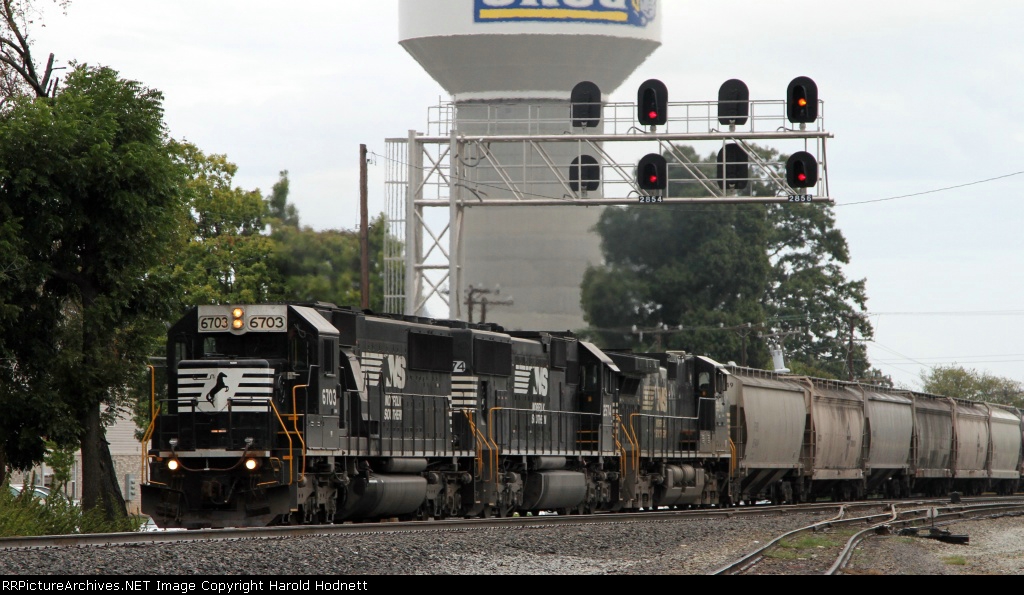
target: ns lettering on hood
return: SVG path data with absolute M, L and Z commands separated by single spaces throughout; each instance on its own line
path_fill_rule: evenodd
M 476 23 L 530 21 L 606 23 L 641 27 L 645 27 L 655 18 L 657 9 L 657 0 L 475 0 L 475 19 Z

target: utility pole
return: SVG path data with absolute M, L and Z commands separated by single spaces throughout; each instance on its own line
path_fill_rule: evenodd
M 365 144 L 360 144 L 360 213 L 361 217 L 360 238 L 361 262 L 361 306 L 363 310 L 369 309 L 370 303 L 369 260 L 368 198 L 367 163 L 367 148 Z
M 860 318 L 856 313 L 851 313 L 849 317 L 849 334 L 847 359 L 848 377 L 848 381 L 854 381 L 853 360 L 854 338 L 856 321 Z
M 744 325 L 741 325 L 732 329 L 740 335 L 741 339 L 741 367 L 747 367 L 747 337 L 763 328 L 760 324 L 756 326 L 749 322 Z
M 486 323 L 487 309 L 487 305 L 514 305 L 514 299 L 495 301 L 490 300 L 485 296 L 493 294 L 500 294 L 500 288 L 494 291 L 486 289 L 474 288 L 471 284 L 467 291 L 466 304 L 468 308 L 468 322 L 473 323 L 474 305 L 481 304 L 481 316 L 480 323 Z M 479 300 L 477 296 L 482 296 Z

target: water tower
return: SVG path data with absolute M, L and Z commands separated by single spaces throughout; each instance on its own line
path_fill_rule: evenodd
M 572 133 L 568 98 L 574 86 L 581 81 L 594 82 L 605 100 L 660 46 L 661 18 L 656 0 L 399 0 L 400 43 L 451 96 L 454 104 L 454 128 L 458 135 L 516 135 Z M 585 326 L 580 305 L 580 285 L 587 266 L 601 264 L 600 239 L 592 230 L 602 211 L 597 207 L 530 206 L 466 208 L 459 237 L 461 257 L 450 290 L 451 317 L 467 319 L 467 290 L 470 286 L 490 290 L 500 287 L 500 294 L 512 303 L 488 311 L 488 320 L 512 329 L 574 330 Z M 563 197 L 565 188 L 551 171 L 550 163 L 564 164 L 565 172 L 580 149 L 572 143 L 550 143 L 531 149 L 521 144 L 494 144 L 485 155 L 459 155 L 458 159 L 478 161 L 465 185 L 476 201 L 512 199 L 509 182 L 531 197 Z

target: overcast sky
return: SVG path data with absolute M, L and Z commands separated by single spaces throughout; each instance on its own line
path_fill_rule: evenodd
M 1024 297 L 1022 206 L 1024 122 L 1024 3 L 1019 0 L 859 0 L 853 3 L 812 0 L 661 0 L 664 21 L 663 44 L 610 99 L 619 102 L 633 101 L 638 84 L 650 77 L 665 81 L 673 101 L 713 101 L 723 81 L 738 77 L 747 83 L 753 99 L 783 99 L 788 81 L 801 74 L 815 79 L 825 106 L 825 127 L 836 136 L 828 144 L 829 181 L 838 223 L 850 245 L 852 262 L 845 269 L 849 279 L 866 279 L 875 340 L 868 345 L 872 363 L 905 387 L 919 388 L 919 374 L 930 366 L 955 364 L 1024 382 Z M 52 51 L 61 65 L 71 60 L 108 66 L 165 94 L 166 122 L 173 137 L 196 143 L 204 152 L 226 154 L 239 168 L 236 185 L 268 193 L 281 170 L 289 170 L 292 199 L 304 224 L 320 229 L 357 229 L 359 144 L 380 156 L 369 170 L 370 215 L 384 211 L 384 139 L 426 130 L 428 108 L 450 98 L 398 44 L 398 1 L 304 0 L 292 3 L 264 0 L 74 0 L 66 15 L 51 10 L 31 31 L 40 63 Z

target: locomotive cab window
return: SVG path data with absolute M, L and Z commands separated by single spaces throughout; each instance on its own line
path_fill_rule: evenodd
M 179 340 L 174 343 L 174 356 L 173 367 L 176 367 L 179 362 L 189 358 L 188 351 L 188 343 L 184 340 Z
M 702 398 L 709 398 L 712 396 L 711 391 L 711 387 L 710 374 L 707 372 L 701 372 L 698 377 L 698 381 L 699 393 Z
M 300 332 L 292 332 L 289 337 L 289 357 L 293 370 L 302 371 L 308 369 L 309 361 L 308 346 L 305 338 L 305 334 Z
M 594 364 L 581 367 L 581 383 L 584 390 L 595 390 L 599 387 L 600 373 L 598 365 Z
M 338 349 L 337 340 L 333 338 L 324 338 L 321 342 L 321 362 L 323 373 L 327 376 L 336 376 L 337 372 L 337 359 Z

